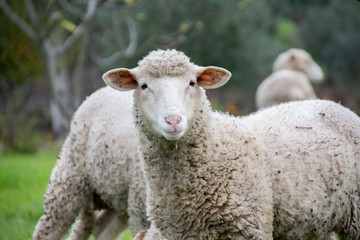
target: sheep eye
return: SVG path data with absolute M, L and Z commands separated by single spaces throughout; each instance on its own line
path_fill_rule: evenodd
M 146 83 L 142 83 L 144 84 L 140 84 L 142 85 L 140 86 L 142 90 L 148 89 L 146 88 L 148 87 Z
M 191 80 L 189 84 L 189 86 L 194 87 L 195 85 L 195 81 Z

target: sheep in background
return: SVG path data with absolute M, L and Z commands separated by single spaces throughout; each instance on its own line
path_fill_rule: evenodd
M 132 69 L 118 68 L 105 73 L 103 77 L 107 84 L 118 90 L 134 90 L 134 114 L 140 142 L 139 148 L 147 182 L 147 212 L 156 227 L 164 237 L 174 240 L 183 239 L 191 240 L 208 239 L 321 239 L 336 230 L 345 239 L 360 239 L 360 195 L 359 190 L 360 168 L 360 118 L 348 109 L 331 101 L 313 100 L 292 102 L 265 109 L 247 117 L 239 118 L 212 111 L 204 90 L 219 87 L 229 79 L 230 74 L 227 70 L 216 67 L 200 67 L 192 63 L 183 53 L 173 50 L 159 50 L 152 52 L 138 63 L 138 67 Z
M 301 49 L 296 49 L 294 48 L 280 54 L 275 61 L 273 67 L 273 73 L 268 77 L 258 86 L 255 97 L 256 105 L 258 109 L 285 102 L 299 100 L 315 99 L 317 98 L 313 88 L 310 82 L 318 83 L 322 82 L 324 77 L 321 68 L 316 64 L 308 53 Z
M 83 102 L 74 115 L 71 125 L 70 133 L 64 143 L 58 160 L 52 172 L 44 199 L 44 214 L 38 222 L 33 235 L 33 240 L 59 239 L 65 235 L 77 216 L 78 218 L 69 239 L 88 239 L 93 232 L 97 239 L 115 239 L 129 225 L 134 234 L 149 227 L 149 223 L 146 218 L 145 199 L 146 195 L 144 177 L 137 151 L 138 143 L 132 112 L 133 97 L 130 92 L 120 94 L 108 86 L 95 92 Z M 94 213 L 96 209 L 105 209 L 98 214 Z

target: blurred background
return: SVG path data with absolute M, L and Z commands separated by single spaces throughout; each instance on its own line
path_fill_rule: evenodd
M 220 66 L 233 72 L 232 78 L 224 87 L 207 92 L 214 108 L 237 115 L 245 115 L 255 111 L 255 92 L 258 86 L 272 71 L 272 64 L 279 53 L 293 47 L 306 49 L 325 72 L 325 82 L 314 85 L 318 98 L 336 101 L 360 114 L 360 1 L 356 0 L 197 0 L 57 0 L 0 0 L 0 235 L 0 239 L 30 239 L 36 223 L 43 212 L 43 195 L 62 143 L 68 131 L 71 116 L 84 99 L 95 90 L 105 85 L 101 78 L 103 72 L 118 67 L 134 68 L 138 61 L 150 51 L 159 48 L 175 48 L 184 52 L 195 64 Z
M 175 48 L 184 52 L 198 65 L 214 65 L 224 67 L 233 73 L 232 79 L 221 89 L 208 91 L 209 96 L 215 108 L 239 115 L 245 115 L 255 110 L 254 99 L 255 90 L 261 81 L 271 73 L 273 61 L 279 53 L 293 47 L 302 48 L 309 52 L 325 72 L 325 83 L 313 86 L 319 98 L 330 99 L 343 104 L 359 114 L 360 108 L 360 2 L 356 0 L 229 0 L 225 1 L 211 0 L 192 1 L 188 0 L 72 0 L 30 0 L 18 1 L 0 0 L 0 151 L 35 151 L 45 142 L 61 139 L 67 134 L 71 116 L 79 105 L 90 93 L 104 85 L 101 76 L 107 70 L 117 67 L 134 67 L 141 58 L 151 50 L 159 48 Z

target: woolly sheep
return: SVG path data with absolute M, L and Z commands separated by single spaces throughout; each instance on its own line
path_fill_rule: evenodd
M 145 196 L 146 192 L 143 173 L 141 169 L 139 157 L 137 151 L 137 142 L 135 126 L 133 122 L 132 111 L 132 92 L 120 94 L 108 86 L 97 91 L 85 100 L 76 112 L 72 120 L 70 132 L 63 146 L 58 160 L 52 172 L 44 200 L 44 206 L 45 212 L 38 222 L 32 238 L 41 240 L 50 239 L 60 239 L 68 230 L 77 215 L 79 216 L 70 239 L 87 239 L 93 230 L 96 239 L 115 239 L 119 233 L 127 227 L 127 222 L 134 234 L 150 226 L 146 218 Z M 100 214 L 96 215 L 94 209 L 105 208 Z
M 279 105 L 242 118 L 212 111 L 204 90 L 222 86 L 230 77 L 230 72 L 222 68 L 214 67 L 200 67 L 190 62 L 189 58 L 182 53 L 175 50 L 158 50 L 152 52 L 133 69 L 122 68 L 111 70 L 104 74 L 103 78 L 107 84 L 118 90 L 125 91 L 134 89 L 134 115 L 139 137 L 141 157 L 147 184 L 147 214 L 163 236 L 171 240 L 186 239 L 322 239 L 332 231 L 336 231 L 345 239 L 360 239 L 359 181 L 360 173 L 360 120 L 358 116 L 346 108 L 331 101 L 319 100 L 298 101 Z
M 310 82 L 318 83 L 322 82 L 324 77 L 321 68 L 316 64 L 308 53 L 301 49 L 296 49 L 294 48 L 280 54 L 275 61 L 273 67 L 273 73 L 262 82 L 257 89 L 255 97 L 257 109 L 285 102 L 299 100 L 315 99 L 317 98 L 314 90 Z

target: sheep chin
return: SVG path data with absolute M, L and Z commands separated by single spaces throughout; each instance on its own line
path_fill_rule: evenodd
M 184 131 L 168 132 L 162 131 L 161 135 L 165 137 L 166 139 L 171 141 L 178 140 L 184 135 Z

